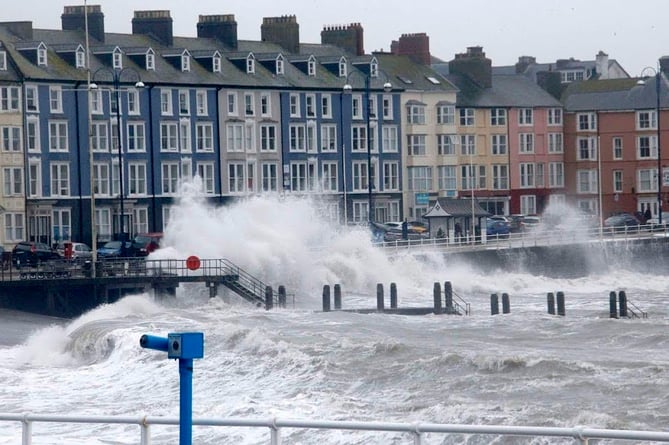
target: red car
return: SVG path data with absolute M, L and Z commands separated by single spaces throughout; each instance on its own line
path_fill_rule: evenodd
M 152 233 L 148 233 L 138 234 L 134 239 L 132 243 L 132 248 L 133 256 L 137 256 L 142 257 L 148 255 L 155 250 L 160 247 L 160 243 L 163 236 L 163 232 L 154 232 Z

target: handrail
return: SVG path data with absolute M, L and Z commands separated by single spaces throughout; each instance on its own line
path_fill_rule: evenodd
M 636 305 L 632 302 L 628 300 L 627 299 L 628 311 L 628 312 L 632 313 L 634 317 L 638 318 L 642 318 L 644 319 L 648 318 L 648 313 L 642 310 Z M 633 309 L 630 308 L 631 305 Z M 636 313 L 638 312 L 639 314 Z
M 311 420 L 279 418 L 193 418 L 193 426 L 234 427 L 257 427 L 270 429 L 269 444 L 277 444 L 281 442 L 282 428 L 336 430 L 401 433 L 412 435 L 414 445 L 422 445 L 424 433 L 512 436 L 572 438 L 576 443 L 587 444 L 590 439 L 613 439 L 643 441 L 669 442 L 669 432 L 638 430 L 622 430 L 581 427 L 556 427 L 532 426 L 440 424 L 434 423 L 408 423 Z M 141 416 L 83 416 L 69 415 L 0 413 L 0 421 L 21 423 L 22 437 L 22 445 L 32 444 L 32 423 L 115 424 L 138 425 L 140 429 L 140 444 L 145 445 L 151 444 L 150 425 L 179 425 L 179 419 L 175 417 Z
M 226 259 L 221 259 L 220 262 L 223 270 L 230 270 L 237 278 L 238 283 L 247 290 L 250 291 L 259 302 L 265 302 L 265 292 L 268 286 L 263 282 L 243 269 Z M 272 294 L 272 300 L 275 305 L 279 304 L 278 296 L 278 292 L 273 289 Z
M 464 305 L 465 309 L 465 315 L 470 315 L 471 313 L 471 307 L 470 303 L 465 300 L 459 295 L 455 292 L 453 290 L 452 295 Z M 455 307 L 460 307 L 460 304 L 454 300 L 454 304 L 457 306 Z

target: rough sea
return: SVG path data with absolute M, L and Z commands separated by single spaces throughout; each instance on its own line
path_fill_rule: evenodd
M 612 264 L 596 275 L 556 278 L 499 270 L 482 270 L 475 264 L 459 263 L 442 254 L 386 253 L 371 244 L 366 229 L 338 229 L 318 218 L 317 203 L 277 197 L 251 198 L 227 209 L 212 209 L 193 194 L 185 193 L 178 206 L 174 207 L 159 257 L 182 258 L 192 254 L 205 258 L 227 258 L 270 284 L 287 286 L 290 307 L 266 312 L 222 291 L 212 300 L 203 285 L 181 286 L 175 300 L 156 301 L 149 294 L 129 296 L 69 320 L 6 311 L 0 312 L 0 412 L 13 413 L 179 417 L 179 377 L 177 364 L 162 353 L 139 348 L 141 334 L 166 335 L 170 332 L 201 331 L 205 334 L 205 358 L 195 361 L 193 377 L 193 416 L 211 418 L 228 417 L 443 423 L 607 428 L 666 431 L 669 420 L 669 287 L 665 270 L 629 271 Z M 440 315 L 414 316 L 321 312 L 322 285 L 341 284 L 344 308 L 374 308 L 376 283 L 397 284 L 400 306 L 431 306 L 433 282 L 451 281 L 456 294 L 471 304 L 471 316 Z M 118 426 L 39 424 L 33 426 L 33 444 L 139 444 L 138 426 Z M 410 444 L 412 436 L 392 433 L 284 429 L 283 444 Z M 193 444 L 268 444 L 270 435 L 265 428 L 194 427 Z M 428 434 L 424 444 L 522 444 L 575 443 L 564 439 Z M 649 315 L 647 319 L 609 319 L 609 291 L 621 291 Z M 559 291 L 565 294 L 566 317 L 547 315 L 546 293 Z M 20 423 L 0 422 L 0 444 L 21 444 Z M 178 443 L 178 426 L 152 426 L 154 444 Z M 509 293 L 511 313 L 490 316 L 490 293 Z

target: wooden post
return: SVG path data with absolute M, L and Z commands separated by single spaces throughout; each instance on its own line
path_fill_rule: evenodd
M 331 309 L 330 302 L 330 287 L 329 285 L 325 285 L 323 286 L 322 299 L 323 311 L 328 313 Z
M 625 291 L 619 291 L 618 295 L 619 299 L 619 313 L 621 318 L 624 317 L 628 317 L 628 315 L 627 300 Z
M 381 283 L 377 283 L 377 310 L 383 313 L 384 309 L 384 293 L 383 284 Z
M 335 284 L 334 287 L 334 309 L 337 310 L 341 310 L 342 308 L 341 295 L 341 288 L 340 284 Z
M 547 308 L 548 314 L 555 315 L 555 297 L 553 292 L 549 292 L 548 294 L 547 292 Z
M 557 314 L 560 316 L 565 316 L 565 297 L 563 292 L 562 291 L 558 291 L 556 295 L 557 297 Z
M 211 298 L 215 298 L 217 295 L 218 288 L 218 284 L 214 282 L 209 282 L 208 281 L 207 286 L 209 289 L 209 297 Z
M 499 304 L 498 295 L 496 294 L 491 294 L 490 299 L 491 311 L 491 315 L 495 315 L 499 314 Z
M 502 309 L 504 314 L 509 314 L 510 312 L 510 302 L 508 293 L 503 293 L 502 296 Z
M 453 296 L 452 285 L 450 281 L 445 281 L 444 284 L 445 309 L 447 313 L 451 314 L 455 312 L 453 304 Z
M 390 302 L 391 308 L 392 308 L 396 309 L 398 304 L 397 288 L 396 283 L 392 282 L 390 285 Z
M 439 282 L 435 282 L 433 286 L 433 295 L 434 313 L 437 314 L 441 314 L 442 312 L 441 288 L 441 286 Z
M 265 302 L 266 310 L 270 310 L 273 309 L 273 290 L 271 286 L 266 286 L 265 291 Z
M 286 306 L 286 290 L 284 285 L 279 285 L 278 290 L 279 307 L 285 308 Z
M 618 318 L 617 303 L 617 296 L 615 291 L 611 291 L 609 295 L 609 302 L 610 318 Z

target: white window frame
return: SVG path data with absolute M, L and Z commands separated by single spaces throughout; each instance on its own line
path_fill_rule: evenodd
M 260 152 L 277 152 L 278 134 L 278 130 L 276 124 L 261 123 L 259 127 L 260 127 Z
M 49 103 L 50 105 L 49 109 L 51 113 L 63 113 L 63 103 L 62 88 L 59 86 L 49 86 Z
M 208 99 L 207 90 L 196 90 L 196 114 L 199 116 L 208 116 Z
M 69 164 L 65 162 L 52 162 L 50 165 L 50 183 L 51 185 L 50 196 L 55 197 L 70 197 L 70 173 Z
M 164 88 L 160 90 L 160 107 L 161 115 L 165 116 L 169 116 L 173 115 L 172 96 L 172 90 L 168 88 Z
M 68 152 L 69 150 L 68 122 L 63 120 L 52 120 L 48 122 L 49 128 L 49 152 Z
M 203 193 L 211 195 L 215 193 L 215 166 L 214 162 L 196 162 L 196 174 L 200 177 L 202 186 L 201 190 Z
M 214 152 L 214 139 L 213 124 L 210 122 L 196 122 L 196 152 Z
M 164 195 L 173 195 L 177 193 L 180 180 L 181 167 L 179 161 L 167 161 L 161 163 L 161 193 Z
M 178 123 L 173 121 L 169 121 L 165 122 L 160 122 L 160 152 L 178 152 L 179 148 Z
M 144 122 L 131 121 L 127 123 L 127 134 L 128 140 L 126 146 L 126 151 L 130 153 L 131 152 L 145 152 L 146 150 L 145 136 L 146 138 Z
M 143 196 L 147 195 L 147 165 L 143 162 L 130 162 L 128 165 L 128 181 L 129 185 L 128 192 L 129 196 Z

